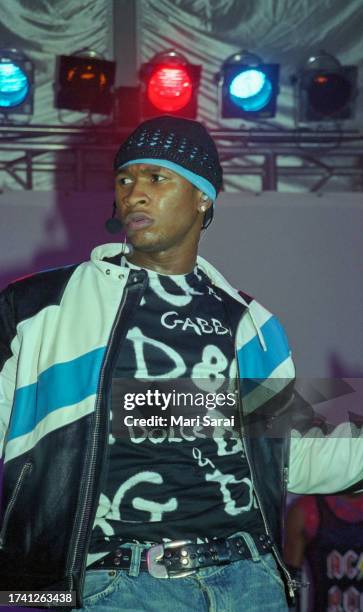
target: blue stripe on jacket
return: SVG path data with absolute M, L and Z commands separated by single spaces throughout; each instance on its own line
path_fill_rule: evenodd
M 285 332 L 279 321 L 276 317 L 273 316 L 260 328 L 265 340 L 267 351 L 262 350 L 259 339 L 257 335 L 244 345 L 237 353 L 241 378 L 245 379 L 243 386 L 244 390 L 243 394 L 249 393 L 264 380 L 268 378 L 275 369 L 290 356 L 290 350 Z
M 40 374 L 37 382 L 27 386 L 19 388 L 16 392 L 14 406 L 8 434 L 8 441 L 33 430 L 42 419 L 52 412 L 60 408 L 78 403 L 96 392 L 98 383 L 100 370 L 106 347 L 100 347 L 73 360 L 51 366 Z

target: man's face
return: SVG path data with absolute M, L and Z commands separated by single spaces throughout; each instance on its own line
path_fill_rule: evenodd
M 159 166 L 146 164 L 133 164 L 119 171 L 116 175 L 116 196 L 117 216 L 123 223 L 128 239 L 136 251 L 155 253 L 165 251 L 174 247 L 181 247 L 185 251 L 195 249 L 198 243 L 203 215 L 197 210 L 200 204 L 201 192 L 188 181 L 173 171 Z

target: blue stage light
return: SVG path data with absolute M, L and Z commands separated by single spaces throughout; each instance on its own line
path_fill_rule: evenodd
M 242 51 L 229 57 L 223 64 L 220 72 L 217 76 L 220 93 L 219 98 L 219 105 L 221 117 L 232 118 L 243 118 L 252 120 L 260 118 L 267 118 L 274 117 L 276 113 L 276 102 L 279 91 L 279 64 L 264 64 L 259 57 L 246 51 Z
M 272 86 L 271 82 L 267 77 L 265 73 L 259 70 L 253 69 L 249 69 L 240 73 L 234 77 L 229 87 L 231 98 L 235 104 L 247 112 L 251 112 L 259 111 L 265 107 L 271 99 L 272 93 Z
M 32 62 L 22 51 L 15 49 L 0 49 L 0 114 L 5 115 L 20 114 L 29 115 L 33 114 L 34 66 Z
M 4 108 L 9 109 L 18 106 L 23 103 L 29 93 L 30 87 L 29 78 L 22 68 L 6 58 L 5 59 L 0 60 L 0 108 Z

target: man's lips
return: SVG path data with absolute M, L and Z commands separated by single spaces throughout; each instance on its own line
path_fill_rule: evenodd
M 142 229 L 147 227 L 153 223 L 153 219 L 144 213 L 139 213 L 135 212 L 127 215 L 124 222 L 128 230 L 133 230 Z

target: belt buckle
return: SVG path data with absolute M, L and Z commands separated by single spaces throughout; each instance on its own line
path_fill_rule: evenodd
M 154 577 L 163 579 L 168 578 L 173 578 L 184 577 L 196 573 L 196 569 L 178 571 L 169 573 L 166 567 L 159 562 L 164 555 L 165 549 L 181 547 L 191 542 L 188 540 L 180 540 L 178 541 L 173 541 L 151 546 L 146 552 L 147 565 L 149 574 Z

